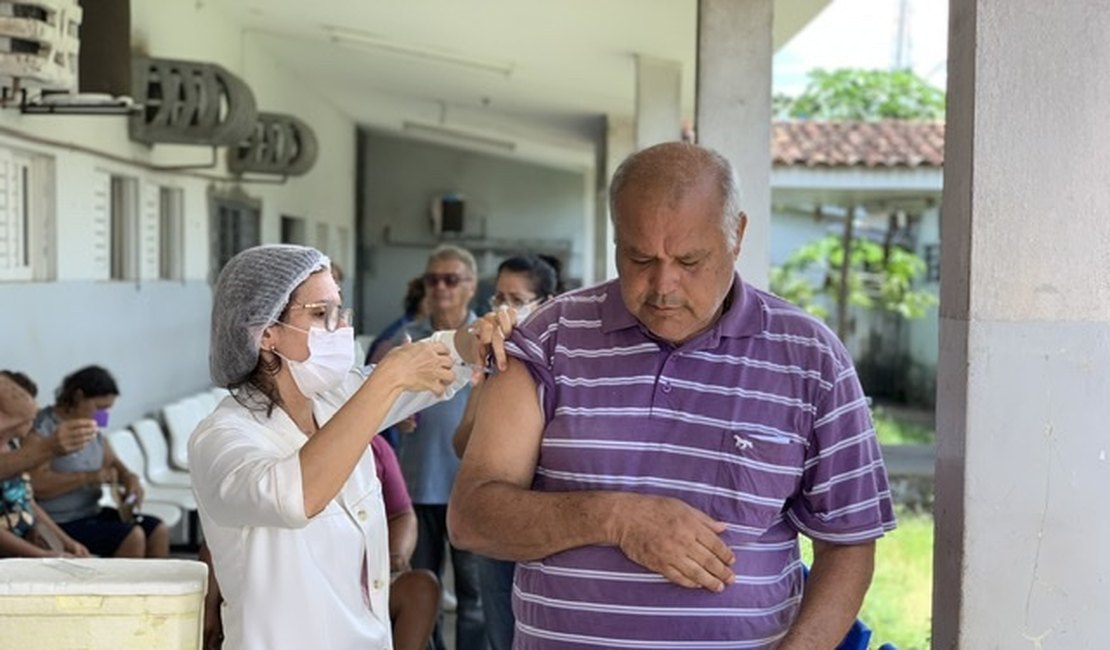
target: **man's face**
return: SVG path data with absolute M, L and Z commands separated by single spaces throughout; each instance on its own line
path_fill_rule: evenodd
M 721 227 L 721 198 L 712 183 L 704 183 L 699 187 L 691 188 L 677 204 L 661 192 L 642 191 L 635 186 L 624 189 L 617 226 L 616 258 L 622 297 L 627 309 L 656 336 L 675 344 L 683 343 L 709 327 L 718 319 L 721 306 L 731 287 L 734 268 L 746 223 L 746 216 L 741 216 L 735 247 L 731 249 Z
M 475 292 L 475 279 L 466 264 L 455 259 L 430 260 L 424 277 L 427 294 L 428 309 L 433 317 L 453 316 L 466 310 Z

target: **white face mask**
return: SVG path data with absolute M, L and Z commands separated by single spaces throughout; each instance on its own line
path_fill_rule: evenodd
M 536 299 L 515 308 L 517 320 L 516 321 L 518 324 L 523 322 L 531 313 L 533 313 L 540 304 L 540 300 Z
M 287 362 L 293 379 L 301 393 L 307 397 L 312 397 L 338 387 L 355 363 L 354 336 L 353 327 L 340 327 L 332 333 L 323 328 L 313 327 L 307 331 L 309 356 L 305 361 L 296 361 L 286 358 L 275 350 L 272 351 Z M 305 330 L 283 323 L 279 324 L 305 333 Z

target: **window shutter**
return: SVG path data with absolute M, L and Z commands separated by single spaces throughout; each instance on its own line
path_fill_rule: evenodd
M 111 178 L 108 172 L 97 170 L 95 174 L 91 207 L 92 236 L 90 242 L 92 249 L 92 258 L 97 278 L 106 280 L 111 278 L 111 239 L 110 218 Z

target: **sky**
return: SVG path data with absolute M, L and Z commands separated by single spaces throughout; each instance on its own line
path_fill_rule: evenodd
M 939 88 L 944 89 L 946 81 L 947 0 L 833 0 L 816 18 L 774 55 L 773 92 L 796 95 L 805 87 L 807 71 L 820 67 L 828 69 L 847 67 L 886 69 L 896 67 L 898 52 L 898 29 L 900 8 L 904 5 L 907 12 L 907 36 L 904 40 L 903 58 L 917 74 Z

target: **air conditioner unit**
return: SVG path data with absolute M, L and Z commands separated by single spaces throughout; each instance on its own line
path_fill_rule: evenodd
M 74 92 L 77 88 L 78 58 L 80 42 L 79 31 L 83 13 L 76 0 L 0 0 L 0 77 L 6 77 L 5 86 L 19 85 Z

